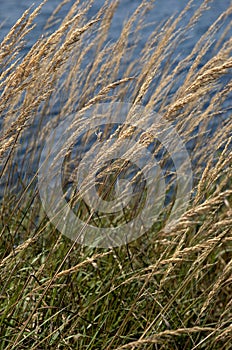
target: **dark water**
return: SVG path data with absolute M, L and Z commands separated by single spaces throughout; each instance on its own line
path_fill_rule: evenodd
M 11 27 L 20 17 L 26 9 L 34 4 L 39 5 L 41 1 L 25 0 L 0 0 L 0 21 L 1 25 L 0 32 L 0 41 L 7 34 Z M 184 43 L 183 42 L 182 51 L 189 51 L 192 46 L 198 41 L 201 36 L 219 15 L 229 7 L 231 0 L 215 0 L 210 3 L 210 8 L 204 12 L 192 32 L 191 38 Z M 189 0 L 178 1 L 180 0 L 156 0 L 154 8 L 147 16 L 147 22 L 153 22 L 158 24 L 174 15 L 179 13 L 185 7 Z M 121 0 L 117 11 L 114 17 L 111 32 L 111 37 L 116 38 L 121 30 L 124 22 L 133 12 L 141 2 L 141 0 Z M 29 41 L 25 49 L 25 53 L 40 35 L 48 19 L 52 12 L 61 1 L 55 0 L 49 0 L 43 7 L 40 14 L 36 20 L 37 28 L 33 30 L 33 34 L 29 34 Z M 97 10 L 104 4 L 104 0 L 95 0 L 89 15 L 96 14 Z M 203 2 L 199 0 L 196 0 L 192 2 L 194 5 L 188 16 L 192 15 L 194 11 L 194 8 L 198 7 Z M 70 1 L 70 4 L 63 8 L 60 13 L 60 19 L 64 16 L 67 11 L 67 8 L 75 1 Z M 151 30 L 148 28 L 143 31 L 143 40 L 145 42 Z M 232 33 L 227 33 L 227 39 L 231 34 Z M 180 24 L 183 25 L 187 18 Z M 80 2 L 84 4 L 85 0 Z
M 231 0 L 214 0 L 209 3 L 210 8 L 202 14 L 197 23 L 192 30 L 188 32 L 188 39 L 184 40 L 178 48 L 175 56 L 177 57 L 175 64 L 190 53 L 192 49 L 199 39 L 212 24 L 231 4 Z M 142 48 L 154 28 L 167 20 L 172 16 L 177 15 L 181 12 L 188 2 L 188 0 L 157 0 L 154 4 L 154 8 L 147 14 L 146 19 L 148 26 L 142 31 L 142 35 L 139 46 L 136 49 L 138 53 Z M 21 16 L 26 9 L 30 7 L 34 2 L 34 7 L 40 4 L 40 1 L 26 0 L 19 1 L 17 0 L 0 0 L 0 42 L 10 30 L 10 29 Z M 35 21 L 37 25 L 35 29 L 27 35 L 27 41 L 21 55 L 25 55 L 43 32 L 48 19 L 57 5 L 62 2 L 58 0 L 48 0 L 41 10 L 39 15 Z M 125 22 L 141 2 L 141 0 L 121 0 L 112 22 L 109 39 L 113 41 L 117 39 Z M 195 10 L 203 2 L 200 0 L 195 0 L 191 9 L 178 26 L 184 27 L 188 20 L 193 14 Z M 104 0 L 96 0 L 88 14 L 89 17 L 94 16 L 104 3 Z M 70 7 L 75 1 L 70 1 L 70 3 L 63 7 L 59 14 L 60 21 L 64 17 Z M 206 63 L 215 53 L 212 46 L 203 59 Z M 232 16 L 228 17 L 222 30 L 219 30 L 213 39 L 220 38 L 221 34 L 227 23 L 232 20 Z M 224 39 L 224 41 L 231 37 L 231 31 L 228 31 Z M 26 142 L 23 147 L 25 151 Z M 86 1 L 81 1 L 82 5 Z M 52 29 L 56 29 L 55 25 Z M 212 127 L 215 128 L 216 124 Z
M 206 31 L 213 23 L 231 4 L 231 0 L 215 0 L 209 1 L 208 10 L 204 11 L 194 27 L 187 32 L 187 38 L 183 40 L 174 53 L 175 59 L 174 66 L 190 53 L 192 49 Z M 188 3 L 188 0 L 158 0 L 154 2 L 154 7 L 146 15 L 146 26 L 141 32 L 141 36 L 133 55 L 140 53 L 149 36 L 156 27 L 161 25 L 172 16 L 177 16 L 185 7 Z M 31 5 L 33 9 L 42 2 L 41 1 L 25 0 L 20 1 L 14 0 L 0 0 L 0 43 L 15 23 Z M 60 0 L 48 0 L 41 10 L 39 16 L 35 18 L 36 27 L 27 36 L 25 46 L 20 53 L 20 57 L 26 54 L 32 46 L 45 30 L 45 26 L 52 13 L 61 2 Z M 121 0 L 113 19 L 108 39 L 112 42 L 118 38 L 125 22 L 135 10 L 142 2 L 141 0 Z M 192 6 L 188 12 L 177 26 L 183 29 L 196 10 L 204 2 L 201 0 L 193 0 Z M 62 8 L 58 15 L 59 19 L 58 23 L 49 29 L 50 32 L 58 27 L 62 19 L 66 15 L 69 8 L 76 1 L 72 0 Z M 104 4 L 105 0 L 95 0 L 88 14 L 89 18 L 97 14 L 97 12 Z M 232 19 L 232 14 L 226 20 L 223 26 L 214 36 L 213 40 L 217 41 L 220 38 L 226 27 Z M 202 65 L 215 55 L 214 44 L 207 51 L 201 62 Z M 232 33 L 231 28 L 222 39 L 225 41 L 231 37 Z M 83 6 L 89 0 L 83 0 L 80 2 Z

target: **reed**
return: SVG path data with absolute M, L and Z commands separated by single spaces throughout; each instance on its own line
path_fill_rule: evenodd
M 28 33 L 34 30 L 35 21 L 43 6 L 27 10 L 0 44 L 0 104 L 1 126 L 0 149 L 1 168 L 0 277 L 0 349 L 107 349 L 230 349 L 232 340 L 231 332 L 232 212 L 232 139 L 231 96 L 232 40 L 227 35 L 231 28 L 229 21 L 232 11 L 231 6 L 212 24 L 190 52 L 186 52 L 179 63 L 177 55 L 183 42 L 209 5 L 207 0 L 202 2 L 186 25 L 181 26 L 192 5 L 192 0 L 179 15 L 171 18 L 160 28 L 155 26 L 142 51 L 137 53 L 140 37 L 146 22 L 146 15 L 151 6 L 151 1 L 143 1 L 124 25 L 120 35 L 116 41 L 107 41 L 112 20 L 119 1 L 109 1 L 89 20 L 88 12 L 94 2 L 90 0 L 70 5 L 67 15 L 53 29 L 62 6 L 70 2 L 63 1 L 49 19 L 46 30 L 25 56 L 20 55 Z M 178 221 L 165 231 L 165 223 L 175 200 L 175 178 L 169 155 L 162 147 L 147 130 L 141 143 L 153 148 L 154 157 L 163 154 L 159 161 L 165 173 L 170 200 L 158 219 L 144 235 L 120 247 L 103 248 L 83 246 L 61 234 L 51 223 L 43 209 L 38 189 L 37 173 L 41 147 L 48 138 L 51 131 L 73 113 L 86 111 L 103 102 L 125 102 L 158 112 L 168 124 L 172 124 L 187 148 L 193 169 L 193 186 L 189 205 Z M 70 204 L 79 217 L 91 224 L 111 227 L 136 215 L 138 201 L 120 216 L 93 214 L 76 193 L 72 173 L 73 156 L 78 159 L 79 149 L 74 155 L 64 148 L 58 156 L 66 157 L 64 184 L 67 196 L 71 187 Z M 125 163 L 115 161 L 99 174 L 99 190 L 109 201 L 115 193 L 115 176 L 125 170 Z M 137 131 L 125 126 L 118 130 L 120 140 L 126 140 Z M 86 133 L 81 141 L 84 148 L 91 142 L 91 133 Z M 107 138 L 107 128 L 98 138 Z M 140 148 L 131 150 L 134 157 Z M 145 128 L 142 117 L 139 128 Z M 205 62 L 205 56 L 210 51 L 210 58 Z M 93 168 L 86 177 L 91 176 Z

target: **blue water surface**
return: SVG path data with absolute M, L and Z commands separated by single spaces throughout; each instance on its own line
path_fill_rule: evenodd
M 172 65 L 176 64 L 189 54 L 194 46 L 213 23 L 231 4 L 231 0 L 214 0 L 208 3 L 208 9 L 204 11 L 195 26 L 188 32 L 188 36 L 180 44 Z M 162 26 L 172 16 L 177 16 L 184 8 L 187 4 L 189 0 L 158 0 L 154 2 L 154 7 L 147 13 L 145 27 L 141 32 L 141 37 L 135 50 L 134 55 L 140 52 L 152 32 L 158 26 Z M 0 0 L 0 43 L 16 22 L 31 5 L 34 10 L 42 1 L 24 0 Z M 48 20 L 52 13 L 61 2 L 60 0 L 48 0 L 43 6 L 39 15 L 35 20 L 36 28 L 27 35 L 27 40 L 21 53 L 21 57 L 26 54 L 41 35 L 48 30 L 45 27 Z M 117 40 L 125 22 L 142 2 L 141 0 L 121 0 L 113 19 L 109 35 L 110 42 Z M 183 28 L 195 11 L 201 5 L 203 1 L 199 0 L 192 1 L 192 6 L 190 10 L 181 21 L 178 26 Z M 76 1 L 72 0 L 62 8 L 58 15 L 58 22 L 53 25 L 49 30 L 51 32 L 57 28 L 71 6 Z M 104 4 L 105 0 L 95 0 L 88 14 L 89 18 L 95 16 L 99 10 Z M 212 45 L 200 64 L 204 64 L 208 60 L 215 55 L 214 46 Z M 225 26 L 214 35 L 215 40 L 219 39 Z M 231 37 L 231 29 L 225 34 L 224 41 Z M 217 127 L 221 121 L 220 118 L 212 128 L 212 130 Z M 27 145 L 25 141 L 21 149 L 23 154 Z M 232 20 L 232 15 L 226 19 L 226 23 Z M 82 0 L 80 3 L 83 5 L 89 1 Z M 229 76 L 222 79 L 229 79 Z
M 0 39 L 1 41 L 10 29 L 26 10 L 31 6 L 34 8 L 41 3 L 41 1 L 23 0 L 19 1 L 15 0 L 0 0 L 0 22 L 1 26 L 0 31 Z M 224 0 L 222 1 L 214 0 L 209 3 L 210 8 L 202 14 L 193 30 L 191 39 L 183 43 L 183 51 L 187 50 L 197 42 L 201 36 L 223 11 L 224 11 L 230 6 L 231 2 L 230 0 Z M 180 0 L 158 0 L 154 2 L 154 8 L 148 13 L 146 18 L 148 23 L 152 22 L 158 25 L 172 16 L 179 14 L 187 4 L 189 0 L 178 1 Z M 125 21 L 141 3 L 141 0 L 121 0 L 113 20 L 111 31 L 111 38 L 117 38 L 122 28 Z M 43 6 L 39 15 L 36 20 L 37 27 L 29 37 L 29 41 L 26 47 L 26 51 L 35 43 L 37 38 L 41 35 L 48 19 L 52 12 L 61 2 L 60 0 L 48 0 Z M 104 3 L 104 0 L 95 0 L 95 1 L 89 13 L 90 16 L 96 14 Z M 75 1 L 72 0 L 60 10 L 59 17 L 62 19 L 67 12 L 67 10 Z M 195 0 L 191 9 L 189 12 L 188 16 L 192 15 L 194 11 L 202 2 L 201 0 Z M 144 35 L 143 40 L 145 42 L 152 30 L 152 27 L 148 27 L 143 32 Z M 227 34 L 227 39 L 231 34 L 231 32 Z M 180 24 L 183 25 L 187 18 Z M 82 0 L 81 4 L 87 2 Z

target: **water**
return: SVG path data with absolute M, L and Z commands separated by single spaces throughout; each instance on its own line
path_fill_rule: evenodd
M 0 0 L 0 21 L 1 25 L 0 34 L 0 39 L 1 41 L 10 29 L 20 17 L 26 9 L 34 4 L 38 5 L 41 1 L 24 0 L 20 1 L 14 0 Z M 191 40 L 187 40 L 182 47 L 183 51 L 187 51 L 198 41 L 201 36 L 219 15 L 229 7 L 231 0 L 225 0 L 221 1 L 215 0 L 210 3 L 211 8 L 204 12 L 199 21 L 193 30 Z M 170 1 L 156 0 L 154 8 L 147 16 L 147 22 L 154 22 L 158 24 L 174 15 L 179 13 L 185 7 L 188 2 L 187 0 L 180 1 L 178 0 L 168 0 Z M 121 0 L 113 21 L 111 32 L 111 37 L 116 38 L 121 30 L 124 22 L 133 12 L 141 2 L 141 0 Z M 36 30 L 33 30 L 33 34 L 29 34 L 29 41 L 25 49 L 25 53 L 40 35 L 48 19 L 52 12 L 61 1 L 59 0 L 49 0 L 43 7 L 40 14 L 36 20 L 37 26 Z M 97 14 L 96 13 L 104 3 L 104 0 L 95 0 L 89 15 Z M 189 13 L 189 17 L 194 12 L 194 8 L 198 7 L 203 2 L 201 1 L 197 0 L 193 2 L 194 6 Z M 145 42 L 151 30 L 148 28 L 143 31 L 143 38 Z M 60 13 L 60 19 L 64 16 L 67 10 L 68 6 L 64 6 Z M 227 39 L 231 34 L 232 33 L 227 33 Z M 75 1 L 70 1 L 71 5 Z M 182 26 L 184 23 L 182 20 Z
M 188 33 L 188 40 L 184 40 L 178 48 L 178 50 L 175 54 L 176 59 L 174 64 L 176 64 L 189 54 L 192 49 L 212 23 L 217 19 L 219 15 L 229 7 L 231 0 L 225 0 L 221 1 L 215 0 L 210 3 L 210 8 L 202 14 L 197 24 Z M 140 52 L 143 46 L 154 28 L 170 18 L 171 16 L 179 14 L 187 4 L 189 0 L 178 1 L 180 0 L 171 0 L 167 1 L 161 0 L 157 0 L 153 9 L 146 16 L 147 26 L 142 32 L 142 37 L 135 52 Z M 14 0 L 8 0 L 6 1 L 0 0 L 0 41 L 4 38 L 11 28 L 27 8 L 34 4 L 39 5 L 40 1 L 26 0 L 22 1 Z M 121 0 L 112 22 L 109 38 L 110 42 L 117 39 L 125 22 L 141 2 L 141 0 Z M 28 41 L 20 55 L 25 55 L 40 36 L 43 31 L 48 19 L 52 12 L 61 1 L 59 0 L 48 0 L 48 2 L 44 5 L 35 21 L 37 25 L 35 29 L 27 36 Z M 193 7 L 180 23 L 179 26 L 184 27 L 188 20 L 193 14 L 196 9 L 203 1 L 197 0 L 193 2 Z M 97 13 L 100 8 L 104 4 L 104 0 L 96 0 L 88 14 L 89 18 Z M 211 47 L 203 59 L 202 65 L 208 61 L 215 53 Z M 63 7 L 59 14 L 60 20 L 65 16 L 67 10 L 74 1 L 70 1 L 70 4 Z M 223 41 L 228 39 L 232 33 L 228 31 Z M 221 30 L 216 34 L 215 39 L 220 38 Z M 217 123 L 211 127 L 216 129 Z M 59 23 L 52 28 L 56 29 Z M 232 18 L 227 19 L 228 24 Z M 26 143 L 23 146 L 25 151 Z M 84 5 L 84 0 L 80 2 Z

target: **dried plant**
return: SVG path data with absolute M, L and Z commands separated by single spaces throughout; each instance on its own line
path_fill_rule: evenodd
M 12 28 L 0 45 L 0 105 L 1 127 L 0 142 L 1 210 L 0 235 L 1 273 L 0 349 L 172 349 L 230 349 L 232 341 L 231 324 L 232 266 L 231 262 L 232 240 L 232 139 L 231 97 L 232 41 L 228 36 L 231 26 L 232 6 L 223 12 L 204 34 L 191 51 L 178 61 L 177 53 L 190 30 L 196 26 L 201 15 L 209 6 L 209 0 L 204 0 L 183 28 L 182 22 L 194 2 L 189 2 L 180 14 L 169 19 L 161 28 L 155 27 L 140 53 L 136 53 L 147 13 L 152 6 L 151 1 L 143 1 L 124 25 L 117 41 L 109 41 L 108 36 L 118 2 L 106 0 L 105 5 L 91 19 L 88 12 L 94 1 L 77 1 L 70 6 L 65 18 L 57 24 L 61 7 L 70 3 L 64 0 L 50 17 L 45 31 L 25 56 L 20 55 L 28 33 L 34 31 L 36 19 L 43 7 L 43 3 L 35 9 L 28 9 Z M 126 125 L 113 130 L 119 141 L 111 147 L 108 137 L 112 129 L 111 120 L 107 128 L 85 133 L 81 140 L 82 154 L 73 141 L 71 149 L 66 142 L 56 158 L 65 158 L 63 184 L 71 206 L 85 223 L 110 228 L 124 221 L 130 221 L 139 211 L 139 204 L 143 203 L 143 174 L 137 170 L 133 179 L 138 191 L 135 203 L 118 215 L 93 214 L 81 198 L 90 187 L 90 181 L 95 169 L 101 165 L 101 155 L 96 156 L 81 192 L 76 193 L 73 166 L 73 158 L 78 163 L 83 152 L 88 152 L 88 145 L 104 144 L 103 153 L 109 155 L 134 134 L 139 140 L 126 157 L 135 157 L 143 147 L 151 148 L 165 174 L 168 202 L 159 217 L 145 234 L 124 246 L 105 248 L 87 247 L 72 241 L 63 235 L 52 225 L 43 209 L 39 195 L 37 178 L 42 147 L 53 130 L 74 113 L 83 114 L 104 102 L 109 104 L 127 102 L 132 106 L 128 118 L 133 121 L 137 106 L 142 106 L 147 113 L 152 110 L 162 116 L 164 131 L 172 124 L 188 150 L 193 172 L 193 184 L 189 205 L 177 222 L 165 229 L 165 224 L 175 201 L 176 181 L 169 155 L 141 116 L 137 128 Z M 98 173 L 98 190 L 105 200 L 113 199 L 119 174 L 125 174 L 129 163 L 116 159 Z M 84 131 L 88 123 L 84 121 L 77 132 Z M 205 58 L 210 49 L 213 53 L 205 63 Z

